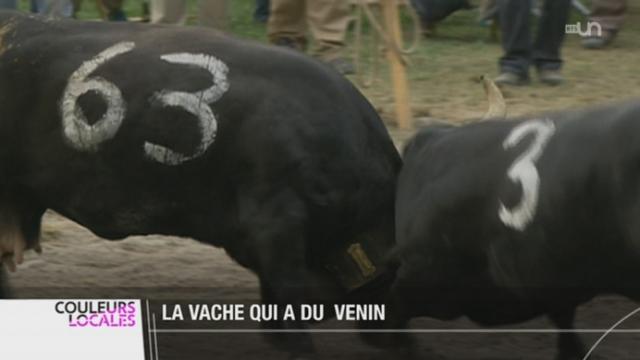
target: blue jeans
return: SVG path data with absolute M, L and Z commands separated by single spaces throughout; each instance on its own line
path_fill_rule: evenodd
M 254 18 L 256 21 L 263 22 L 267 22 L 269 15 L 270 0 L 256 0 L 256 6 L 254 14 Z
M 0 0 L 0 9 L 17 9 L 17 0 Z
M 571 0 L 545 0 L 535 40 L 533 38 L 530 24 L 532 0 L 500 0 L 500 22 L 502 33 L 503 46 L 505 53 L 500 60 L 500 68 L 502 72 L 511 72 L 527 78 L 531 64 L 542 70 L 558 70 L 563 66 L 560 51 L 565 35 L 565 27 L 568 22 Z
M 73 17 L 73 5 L 71 0 L 31 0 L 31 11 L 35 13 L 60 17 Z

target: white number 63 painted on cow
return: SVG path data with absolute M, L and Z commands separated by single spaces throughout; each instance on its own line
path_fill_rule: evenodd
M 515 147 L 518 144 L 529 134 L 534 134 L 534 139 L 530 146 L 523 154 L 518 157 L 508 170 L 508 177 L 515 183 L 521 183 L 523 194 L 521 201 L 513 208 L 509 209 L 502 203 L 500 203 L 499 217 L 505 225 L 522 232 L 526 227 L 534 218 L 539 196 L 540 177 L 537 169 L 535 163 L 540 157 L 544 149 L 551 137 L 555 132 L 555 126 L 552 120 L 546 119 L 544 120 L 536 119 L 525 122 L 513 129 L 502 145 L 505 150 Z
M 136 44 L 132 42 L 120 42 L 101 52 L 94 58 L 82 64 L 70 77 L 61 102 L 61 114 L 63 121 L 63 131 L 68 143 L 77 150 L 90 152 L 97 151 L 100 144 L 114 137 L 118 131 L 126 114 L 126 105 L 119 87 L 100 77 L 89 78 L 89 75 L 111 59 L 133 50 Z M 202 155 L 215 140 L 217 129 L 217 121 L 209 105 L 220 99 L 229 88 L 229 83 L 227 78 L 228 68 L 224 63 L 212 56 L 203 54 L 177 53 L 161 56 L 162 60 L 170 63 L 193 66 L 205 69 L 212 75 L 213 85 L 207 89 L 193 93 L 163 90 L 155 94 L 151 100 L 167 106 L 180 107 L 198 118 L 201 132 L 201 141 L 193 155 L 182 154 L 160 145 L 145 142 L 144 149 L 146 156 L 155 161 L 168 165 L 177 165 Z M 91 126 L 78 103 L 79 97 L 93 90 L 103 98 L 107 106 L 105 114 Z

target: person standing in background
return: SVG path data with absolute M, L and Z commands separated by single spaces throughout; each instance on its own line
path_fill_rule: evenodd
M 354 65 L 345 58 L 344 51 L 346 47 L 345 41 L 348 26 L 351 19 L 351 8 L 347 0 L 271 0 L 270 13 L 268 24 L 268 33 L 269 41 L 276 45 L 290 47 L 304 52 L 307 47 L 307 30 L 309 30 L 315 42 L 315 50 L 314 55 L 321 60 L 329 64 L 342 74 L 354 74 Z
M 52 16 L 57 17 L 65 17 L 69 18 L 74 16 L 74 8 L 72 0 L 31 0 L 31 12 L 39 14 Z
M 0 0 L 0 9 L 17 9 L 17 0 Z
M 536 39 L 532 42 L 531 17 L 532 0 L 500 0 L 498 4 L 504 54 L 499 61 L 500 74 L 494 81 L 500 85 L 525 85 L 530 83 L 529 69 L 532 64 L 537 68 L 540 81 L 548 85 L 558 85 L 565 81 L 561 73 L 563 62 L 560 55 L 560 51 L 564 40 L 566 27 L 571 6 L 571 0 L 545 0 L 542 9 L 537 31 Z
M 185 24 L 187 19 L 188 12 L 187 5 L 187 0 L 151 0 L 151 23 L 176 24 Z M 227 25 L 227 0 L 199 0 L 198 5 L 198 10 L 199 24 L 205 26 L 220 29 L 225 29 Z
M 267 22 L 269 17 L 269 13 L 270 1 L 268 0 L 256 0 L 256 6 L 254 14 L 254 20 L 261 23 L 265 23 Z
M 100 10 L 104 18 L 110 21 L 128 21 L 127 16 L 123 8 L 124 0 L 99 0 L 99 5 L 101 8 Z
M 592 34 L 583 40 L 582 45 L 588 49 L 600 49 L 609 45 L 614 39 L 622 26 L 627 8 L 627 0 L 594 0 L 592 4 L 593 11 L 588 21 L 600 24 L 602 30 L 602 34 Z

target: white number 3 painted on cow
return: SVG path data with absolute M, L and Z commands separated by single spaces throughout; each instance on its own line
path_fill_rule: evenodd
M 503 146 L 505 150 L 512 148 L 519 144 L 527 135 L 534 134 L 534 139 L 529 147 L 523 154 L 518 157 L 508 170 L 508 177 L 515 183 L 521 183 L 523 194 L 521 202 L 511 209 L 509 209 L 502 203 L 500 204 L 499 217 L 505 225 L 522 232 L 526 227 L 534 218 L 539 196 L 540 177 L 537 169 L 535 163 L 540 157 L 544 149 L 551 137 L 555 132 L 555 124 L 549 119 L 543 120 L 535 119 L 523 123 L 515 128 L 504 141 Z
M 202 155 L 215 140 L 217 129 L 217 121 L 209 105 L 221 98 L 230 87 L 227 78 L 228 68 L 223 62 L 209 55 L 183 53 L 165 55 L 161 57 L 166 62 L 200 67 L 209 71 L 213 78 L 213 84 L 210 88 L 194 93 L 164 90 L 156 94 L 155 98 L 165 105 L 181 107 L 198 118 L 202 135 L 200 143 L 195 153 L 189 156 L 181 154 L 162 146 L 146 142 L 144 146 L 147 156 L 156 161 L 169 165 L 177 165 Z

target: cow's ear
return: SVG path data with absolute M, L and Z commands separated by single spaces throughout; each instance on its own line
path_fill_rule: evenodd
M 481 79 L 483 83 L 484 89 L 488 99 L 489 105 L 489 109 L 482 119 L 502 119 L 506 118 L 507 113 L 507 109 L 505 100 L 501 91 L 494 81 L 490 79 L 488 75 L 483 75 Z

